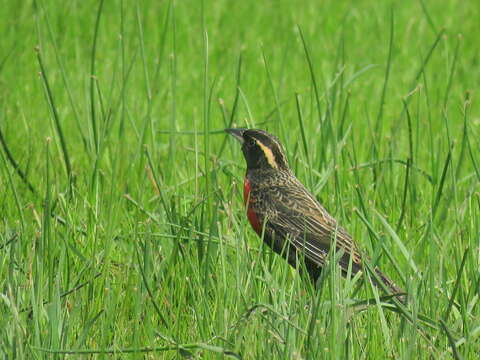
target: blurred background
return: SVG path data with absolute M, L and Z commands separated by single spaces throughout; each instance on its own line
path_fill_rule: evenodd
M 2 12 L 0 50 L 0 354 L 6 358 L 62 358 L 66 349 L 79 356 L 99 357 L 116 352 L 115 357 L 176 358 L 180 357 L 307 358 L 476 358 L 480 333 L 479 292 L 480 197 L 479 117 L 476 91 L 479 80 L 479 4 L 473 1 L 264 1 L 51 1 L 5 1 Z M 260 127 L 280 137 L 294 172 L 355 238 L 362 249 L 411 295 L 407 314 L 391 313 L 378 304 L 360 312 L 359 301 L 379 295 L 368 282 L 355 291 L 362 280 L 341 280 L 335 266 L 317 291 L 263 245 L 246 223 L 241 195 L 245 165 L 239 146 L 223 132 L 224 127 Z

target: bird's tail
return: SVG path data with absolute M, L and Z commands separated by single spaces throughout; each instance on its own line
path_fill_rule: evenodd
M 393 295 L 397 295 L 397 299 L 403 303 L 407 302 L 406 301 L 406 293 L 403 289 L 399 287 L 391 280 L 378 269 L 375 269 L 375 271 L 376 275 L 380 278 L 381 282 L 388 287 L 392 294 Z M 376 280 L 376 285 L 382 287 L 379 283 L 378 285 L 378 280 Z
M 387 286 L 389 295 L 395 296 L 398 300 L 404 304 L 406 303 L 406 293 L 403 289 L 398 286 L 377 268 L 372 269 L 372 267 L 367 263 L 360 264 L 352 262 L 352 275 L 357 273 L 359 271 L 367 271 L 371 274 L 376 276 L 372 276 L 372 279 L 377 288 L 383 289 Z M 345 265 L 345 262 L 342 262 L 343 258 L 342 257 L 340 264 L 343 271 L 343 275 L 346 276 L 348 275 L 348 265 Z M 372 274 L 373 270 L 375 274 Z

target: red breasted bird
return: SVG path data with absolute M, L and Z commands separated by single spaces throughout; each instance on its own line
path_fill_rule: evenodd
M 362 258 L 356 244 L 346 230 L 340 226 L 337 222 L 295 176 L 289 167 L 283 148 L 276 137 L 262 130 L 254 129 L 225 129 L 240 142 L 247 165 L 244 187 L 244 199 L 247 210 L 247 216 L 250 223 L 258 235 L 264 237 L 264 241 L 277 253 L 283 256 L 293 267 L 297 267 L 297 262 L 301 259 L 305 262 L 305 267 L 312 281 L 316 282 L 320 274 L 333 243 L 336 242 L 336 252 L 344 251 L 339 261 L 343 276 L 347 275 L 350 260 L 352 276 L 363 269 Z M 378 269 L 375 269 L 376 276 L 395 294 L 404 292 Z

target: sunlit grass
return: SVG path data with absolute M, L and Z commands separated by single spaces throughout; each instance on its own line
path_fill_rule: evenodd
M 67 353 L 102 358 L 117 358 L 240 357 L 250 359 L 286 358 L 419 359 L 476 358 L 480 350 L 479 275 L 480 219 L 480 122 L 475 97 L 480 75 L 477 63 L 476 32 L 479 10 L 475 3 L 408 1 L 401 5 L 373 2 L 302 2 L 90 1 L 37 1 L 30 3 L 7 2 L 0 28 L 0 215 L 0 354 L 6 358 L 65 358 Z M 231 126 L 261 127 L 277 135 L 285 146 L 292 170 L 354 237 L 365 254 L 409 294 L 407 307 L 392 302 L 367 279 L 342 280 L 333 256 L 316 289 L 261 243 L 246 221 L 241 194 L 245 164 L 239 147 L 222 130 Z

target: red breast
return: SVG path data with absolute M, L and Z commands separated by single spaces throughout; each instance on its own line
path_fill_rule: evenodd
M 250 223 L 252 227 L 255 231 L 257 234 L 261 236 L 262 230 L 262 225 L 257 215 L 251 205 L 254 200 L 251 196 L 251 185 L 248 179 L 249 178 L 245 178 L 244 185 L 244 202 L 247 208 L 247 216 Z

